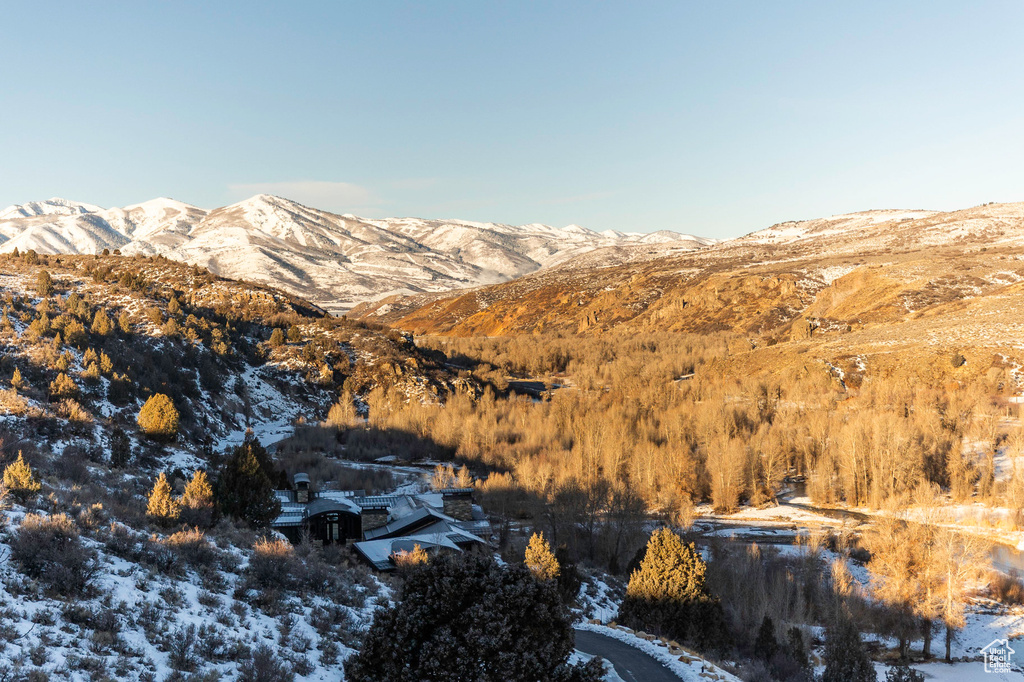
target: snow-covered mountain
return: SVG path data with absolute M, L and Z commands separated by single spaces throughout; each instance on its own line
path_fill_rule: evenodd
M 222 276 L 271 285 L 305 298 L 334 312 L 344 312 L 357 304 L 397 294 L 435 292 L 502 282 L 605 248 L 611 252 L 622 247 L 669 244 L 678 249 L 699 249 L 715 241 L 666 231 L 651 233 L 596 232 L 573 224 L 562 229 L 540 224 L 517 226 L 456 220 L 399 219 L 370 219 L 330 213 L 275 196 L 258 195 L 239 203 L 209 211 L 164 197 L 136 205 L 107 209 L 57 198 L 8 208 L 0 212 L 0 251 L 32 249 L 40 253 L 97 253 L 105 249 L 120 249 L 124 255 L 163 255 L 172 259 L 203 266 Z

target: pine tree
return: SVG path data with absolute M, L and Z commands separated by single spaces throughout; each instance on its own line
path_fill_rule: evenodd
M 120 428 L 116 427 L 111 433 L 109 441 L 111 465 L 117 468 L 122 468 L 126 466 L 131 458 L 131 441 L 128 435 Z
M 54 282 L 47 270 L 41 270 L 37 276 L 35 289 L 38 295 L 44 297 L 48 297 L 54 293 Z
M 544 538 L 543 533 L 534 533 L 531 537 L 525 552 L 525 564 L 537 580 L 546 581 L 553 581 L 558 578 L 560 571 L 560 566 L 549 545 Z
M 113 325 L 110 319 L 104 310 L 101 307 L 95 314 L 91 326 L 91 331 L 95 334 L 106 336 L 110 334 L 113 329 Z
M 10 493 L 23 502 L 41 490 L 41 484 L 35 478 L 31 469 L 24 459 L 20 450 L 17 460 L 6 467 L 3 474 L 3 483 Z
M 620 621 L 635 628 L 648 630 L 695 642 L 702 647 L 726 647 L 727 637 L 721 604 L 708 593 L 705 584 L 706 565 L 693 543 L 683 543 L 682 539 L 668 528 L 662 528 L 652 534 L 639 569 L 633 572 L 619 614 Z
M 14 370 L 11 381 L 11 385 L 15 390 L 20 391 L 26 386 L 19 369 L 16 367 Z
M 49 387 L 49 392 L 52 399 L 60 399 L 72 397 L 77 394 L 78 388 L 74 381 L 63 372 L 60 372 Z
M 824 656 L 825 668 L 821 677 L 821 682 L 877 682 L 877 676 L 871 661 L 863 645 L 858 631 L 848 616 L 841 614 L 837 621 L 826 630 Z
M 275 348 L 284 345 L 285 341 L 285 336 L 283 330 L 279 328 L 275 328 L 272 333 L 269 342 L 270 346 Z
M 200 526 L 207 526 L 211 524 L 213 519 L 214 500 L 213 491 L 205 471 L 200 469 L 195 471 L 193 477 L 187 484 L 181 499 L 182 511 L 182 520 L 189 524 Z
M 147 514 L 150 518 L 163 525 L 171 525 L 178 519 L 180 512 L 180 503 L 173 497 L 171 487 L 166 477 L 165 473 L 161 472 L 148 499 Z
M 292 325 L 289 329 L 287 333 L 288 342 L 297 343 L 302 340 L 302 334 L 297 326 Z
M 236 448 L 225 463 L 218 479 L 217 490 L 217 500 L 222 511 L 226 514 L 246 521 L 257 528 L 267 527 L 280 512 L 280 503 L 275 495 L 271 477 L 273 474 L 268 453 L 257 441 L 248 437 L 245 442 Z
M 126 335 L 130 333 L 132 329 L 130 317 L 127 312 L 122 312 L 118 319 L 118 327 L 122 333 Z
M 765 661 L 771 661 L 772 659 L 779 650 L 779 645 L 775 635 L 774 624 L 771 618 L 766 615 L 763 620 L 753 647 L 754 656 Z
M 492 557 L 480 555 L 443 555 L 409 572 L 396 604 L 377 611 L 359 651 L 345 662 L 345 678 L 351 682 L 419 682 L 423 680 L 472 680 L 476 682 L 505 682 L 509 680 L 543 680 L 565 682 L 597 682 L 604 677 L 599 661 L 571 665 L 567 662 L 573 650 L 572 614 L 561 600 L 553 583 L 535 580 L 523 565 L 499 565 Z
M 176 439 L 179 421 L 179 415 L 169 396 L 162 394 L 153 394 L 146 402 L 138 414 L 137 423 L 146 436 L 154 440 L 165 442 L 171 442 Z

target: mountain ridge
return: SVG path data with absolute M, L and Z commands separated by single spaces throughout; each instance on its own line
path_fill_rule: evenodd
M 305 297 L 333 312 L 342 313 L 363 302 L 399 295 L 443 291 L 502 282 L 570 260 L 578 255 L 608 247 L 676 243 L 681 248 L 698 249 L 715 241 L 661 230 L 656 233 L 596 232 L 573 224 L 561 229 L 537 223 L 518 226 L 451 219 L 392 218 L 371 219 L 319 210 L 275 195 L 259 194 L 234 204 L 209 210 L 164 197 L 119 208 L 106 208 L 58 198 L 9 207 L 0 212 L 0 252 L 33 250 L 46 254 L 92 254 L 117 249 L 126 255 L 158 255 L 207 268 L 224 277 L 254 281 Z

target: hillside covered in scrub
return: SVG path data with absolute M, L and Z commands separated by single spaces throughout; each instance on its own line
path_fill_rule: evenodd
M 0 256 L 0 464 L 4 472 L 0 540 L 0 680 L 93 680 L 338 679 L 345 653 L 375 604 L 390 588 L 342 549 L 264 539 L 268 508 L 259 513 L 246 494 L 279 486 L 300 468 L 334 485 L 373 492 L 392 490 L 396 482 L 387 470 L 349 468 L 321 452 L 342 445 L 342 431 L 315 425 L 353 423 L 383 389 L 412 401 L 437 402 L 459 386 L 473 393 L 477 381 L 449 374 L 435 353 L 418 350 L 407 337 L 375 325 L 332 318 L 308 303 L 270 289 L 222 279 L 204 270 L 157 257 L 43 256 L 31 251 Z M 317 435 L 322 446 L 285 449 L 273 457 L 265 447 L 294 434 L 296 427 Z M 363 442 L 352 436 L 347 444 L 354 456 L 379 457 L 388 442 L 367 431 Z

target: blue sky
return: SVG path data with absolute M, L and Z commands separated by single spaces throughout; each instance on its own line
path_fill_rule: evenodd
M 61 196 L 111 207 L 165 195 L 210 208 L 260 192 L 278 193 L 321 208 L 372 216 L 410 215 L 645 231 L 671 229 L 714 237 L 736 236 L 784 220 L 884 207 L 954 209 L 985 202 L 1024 200 L 1024 5 L 1018 3 L 554 2 L 10 3 L 5 9 L 0 54 L 0 205 Z

